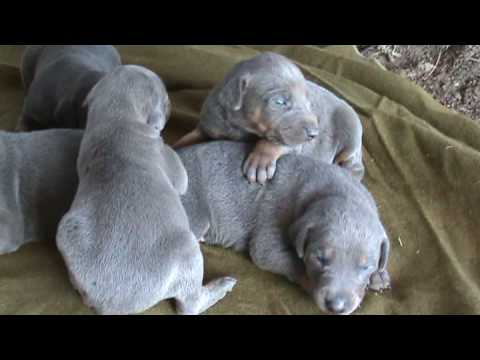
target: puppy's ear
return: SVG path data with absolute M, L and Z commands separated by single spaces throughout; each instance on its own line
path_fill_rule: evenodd
M 387 270 L 388 261 L 390 249 L 390 243 L 389 238 L 385 237 L 381 244 L 380 251 L 380 256 L 379 260 L 378 269 L 379 272 L 383 272 Z
M 305 255 L 305 251 L 307 243 L 308 235 L 310 231 L 312 224 L 308 221 L 307 221 L 302 217 L 295 222 L 289 229 L 289 235 L 292 242 L 296 250 L 297 254 L 300 259 L 303 259 Z
M 380 256 L 378 266 L 378 270 L 373 273 L 368 284 L 368 288 L 373 291 L 380 292 L 391 288 L 390 277 L 387 270 L 388 259 L 389 257 L 390 244 L 389 239 L 385 236 L 381 244 L 380 249 Z
M 225 106 L 229 107 L 235 111 L 239 111 L 243 106 L 244 98 L 251 81 L 252 77 L 249 73 L 243 75 L 234 77 L 224 85 L 224 87 L 219 94 L 219 99 L 221 103 Z

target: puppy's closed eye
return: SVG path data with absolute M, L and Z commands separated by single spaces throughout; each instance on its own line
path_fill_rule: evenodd
M 317 255 L 314 257 L 314 261 L 323 268 L 327 267 L 331 262 L 331 260 L 327 257 L 324 255 Z

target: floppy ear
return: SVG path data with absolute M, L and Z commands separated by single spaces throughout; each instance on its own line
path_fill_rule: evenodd
M 380 248 L 380 256 L 378 266 L 378 270 L 373 273 L 368 284 L 368 288 L 373 291 L 380 292 L 391 288 L 390 277 L 387 270 L 388 259 L 389 255 L 390 245 L 389 239 L 385 236 Z
M 177 153 L 168 146 L 164 144 L 163 157 L 163 169 L 165 173 L 170 181 L 173 187 L 177 190 L 180 195 L 184 195 L 187 191 L 188 187 L 188 176 L 185 168 L 180 158 Z
M 290 228 L 289 231 L 290 238 L 299 258 L 303 259 L 305 255 L 306 244 L 307 245 L 308 234 L 312 226 L 311 222 L 306 220 L 302 215 Z
M 223 88 L 219 94 L 219 99 L 222 104 L 229 107 L 235 111 L 239 111 L 243 107 L 243 103 L 245 95 L 250 84 L 252 77 L 249 73 L 239 76 L 235 76 L 226 83 Z
M 383 272 L 387 270 L 388 261 L 390 249 L 390 242 L 389 240 L 386 236 L 382 242 L 380 250 L 380 257 L 378 266 L 378 270 L 379 272 Z

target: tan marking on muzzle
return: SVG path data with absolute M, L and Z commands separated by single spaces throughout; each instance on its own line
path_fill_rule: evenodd
M 259 105 L 254 111 L 252 115 L 250 120 L 250 124 L 253 128 L 257 132 L 262 135 L 266 135 L 272 128 L 271 123 L 268 121 L 263 117 L 263 113 L 261 108 Z
M 276 160 L 282 156 L 283 154 L 283 147 L 266 140 L 260 140 L 257 144 L 255 150 L 255 152 L 257 152 Z

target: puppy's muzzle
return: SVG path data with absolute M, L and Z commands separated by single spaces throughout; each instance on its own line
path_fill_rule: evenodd
M 347 301 L 345 297 L 340 296 L 336 296 L 336 297 L 329 298 L 325 300 L 325 305 L 328 311 L 335 314 L 341 314 L 345 312 L 346 306 Z
M 303 119 L 304 129 L 306 137 L 308 140 L 312 140 L 318 137 L 320 133 L 320 130 L 318 124 L 318 119 L 314 114 L 310 114 L 309 113 L 305 114 Z
M 320 132 L 318 128 L 316 127 L 305 127 L 305 130 L 304 128 L 307 137 L 309 140 L 313 140 L 319 136 Z
M 316 301 L 320 308 L 327 312 L 331 314 L 338 315 L 348 315 L 355 311 L 358 307 L 360 303 L 360 298 L 359 298 L 353 294 L 346 291 L 333 292 L 328 290 L 322 292 L 316 296 Z

